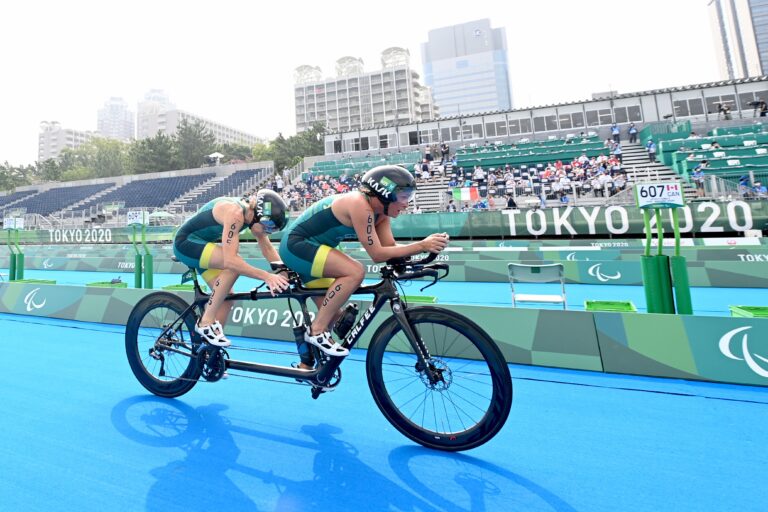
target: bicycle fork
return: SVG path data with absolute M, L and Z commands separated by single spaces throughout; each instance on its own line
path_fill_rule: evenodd
M 393 314 L 409 342 L 417 357 L 417 362 L 415 366 L 415 370 L 420 373 L 424 373 L 427 378 L 430 385 L 434 386 L 443 381 L 442 371 L 431 364 L 431 356 L 428 349 L 414 327 L 411 324 L 405 312 L 405 309 L 399 299 L 392 299 L 391 303 Z

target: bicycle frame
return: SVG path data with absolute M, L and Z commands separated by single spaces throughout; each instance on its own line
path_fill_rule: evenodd
M 378 283 L 359 287 L 352 295 L 373 295 L 372 304 L 365 310 L 361 312 L 357 321 L 352 327 L 341 344 L 347 348 L 353 348 L 360 339 L 370 322 L 381 310 L 386 302 L 390 303 L 393 315 L 405 334 L 418 358 L 419 364 L 427 373 L 431 381 L 435 378 L 427 363 L 430 356 L 427 349 L 412 328 L 405 314 L 405 307 L 395 286 L 396 276 L 390 272 L 384 272 L 382 280 Z M 317 367 L 311 370 L 230 359 L 225 359 L 226 368 L 230 369 L 297 379 L 323 386 L 328 384 L 345 357 L 320 356 Z M 252 300 L 294 299 L 298 301 L 302 312 L 302 322 L 298 323 L 294 317 L 295 327 L 308 326 L 309 312 L 307 308 L 307 300 L 313 297 L 321 297 L 326 295 L 328 288 L 306 288 L 296 279 L 292 290 L 273 295 L 269 292 L 259 292 L 255 290 L 228 294 L 225 300 L 229 301 Z M 209 296 L 200 287 L 198 281 L 194 278 L 195 296 L 194 301 L 181 316 L 182 318 L 191 310 L 197 308 L 201 315 Z

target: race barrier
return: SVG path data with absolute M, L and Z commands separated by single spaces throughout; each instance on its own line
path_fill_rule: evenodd
M 447 281 L 494 282 L 507 282 L 507 263 L 514 262 L 531 264 L 563 263 L 568 283 L 642 286 L 641 260 L 645 251 L 643 239 L 587 240 L 504 240 L 452 241 L 447 250 L 438 256 L 439 261 L 450 263 L 451 269 Z M 768 239 L 736 237 L 730 238 L 681 239 L 680 254 L 685 257 L 690 285 L 700 287 L 768 287 Z M 25 245 L 26 269 L 47 270 L 95 271 L 111 273 L 109 277 L 132 274 L 136 271 L 136 251 L 131 244 L 90 244 L 86 245 Z M 152 267 L 155 274 L 182 273 L 187 269 L 184 265 L 171 260 L 172 250 L 168 243 L 147 245 L 153 257 Z M 339 247 L 364 263 L 368 278 L 377 278 L 379 266 L 371 260 L 358 243 L 344 243 Z M 242 243 L 240 253 L 252 265 L 267 270 L 268 266 L 254 243 Z M 8 268 L 9 253 L 7 248 L 0 247 L 0 267 Z
M 481 211 L 449 213 L 445 212 L 416 215 L 404 215 L 392 220 L 393 231 L 397 239 L 419 239 L 435 232 L 447 232 L 453 239 L 503 239 L 553 237 L 622 237 L 641 236 L 645 233 L 642 211 L 636 206 L 570 206 L 563 208 Z M 691 204 L 679 209 L 680 231 L 683 235 L 694 233 L 698 236 L 719 236 L 731 234 L 737 236 L 747 230 L 764 230 L 768 222 L 768 200 L 733 200 L 725 202 L 704 201 Z M 19 232 L 19 244 L 128 244 L 133 240 L 131 227 L 117 228 L 94 227 L 30 230 Z M 146 226 L 146 242 L 151 243 L 166 243 L 172 240 L 174 228 L 166 226 Z M 672 231 L 672 213 L 662 215 L 662 228 L 668 232 Z M 252 235 L 248 231 L 240 237 L 244 240 L 253 240 Z M 271 239 L 279 240 L 282 233 L 276 233 Z M 655 219 L 650 228 L 656 230 Z
M 706 317 L 651 314 L 543 310 L 451 305 L 442 305 L 470 318 L 483 327 L 498 344 L 508 362 L 532 365 L 751 385 L 768 386 L 768 318 Z M 33 283 L 0 283 L 0 313 L 7 313 L 120 325 L 124 325 L 134 304 L 149 292 L 141 289 L 132 289 L 45 285 Z M 227 329 L 232 335 L 281 340 L 293 343 L 292 320 L 286 301 L 268 300 L 261 303 L 253 302 L 238 303 L 232 310 Z M 367 338 L 388 315 L 378 315 L 369 329 Z M 191 298 L 190 292 L 176 292 L 187 301 Z

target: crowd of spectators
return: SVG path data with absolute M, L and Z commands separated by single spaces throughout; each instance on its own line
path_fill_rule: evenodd
M 478 201 L 491 200 L 496 197 L 509 196 L 506 201 L 495 200 L 495 204 L 502 203 L 501 207 L 507 207 L 507 203 L 515 203 L 514 199 L 527 196 L 538 198 L 541 206 L 546 206 L 548 201 L 553 201 L 557 204 L 569 204 L 574 197 L 579 198 L 586 196 L 601 198 L 609 197 L 625 189 L 627 184 L 627 175 L 616 155 L 601 154 L 594 157 L 588 157 L 585 152 L 579 157 L 567 162 L 557 161 L 541 166 L 514 168 L 508 164 L 501 168 L 483 169 L 480 165 L 470 169 L 459 167 L 449 173 L 448 188 L 476 187 L 483 192 L 487 192 L 487 196 Z
M 572 202 L 574 198 L 588 197 L 601 198 L 609 197 L 625 189 L 627 184 L 627 175 L 621 164 L 620 143 L 609 140 L 606 144 L 608 151 L 597 156 L 589 157 L 584 153 L 570 161 L 556 161 L 547 165 L 512 167 L 508 164 L 502 168 L 484 168 L 479 165 L 466 169 L 458 165 L 456 154 L 451 154 L 448 144 L 443 143 L 425 146 L 420 161 L 414 163 L 411 169 L 418 183 L 446 183 L 449 196 L 455 188 L 477 187 L 480 196 L 475 201 L 448 201 L 446 211 L 465 211 L 510 208 L 517 208 L 521 198 L 534 198 L 540 207 L 563 205 Z M 292 184 L 283 184 L 282 178 L 277 176 L 268 186 L 283 195 L 293 212 L 301 211 L 311 204 L 327 196 L 357 189 L 361 174 L 348 175 L 343 173 L 338 177 L 310 172 L 304 173 L 303 178 Z M 414 206 L 414 213 L 420 213 L 420 209 Z

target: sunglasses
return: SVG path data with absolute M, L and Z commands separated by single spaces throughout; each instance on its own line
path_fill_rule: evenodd
M 259 223 L 267 234 L 271 234 L 275 232 L 276 231 L 276 227 L 275 222 L 270 219 L 268 219 L 262 218 Z

